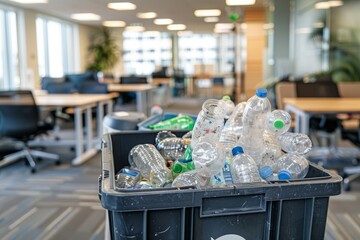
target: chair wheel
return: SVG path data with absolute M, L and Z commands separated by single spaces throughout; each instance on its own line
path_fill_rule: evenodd
M 61 161 L 60 160 L 56 160 L 55 163 L 56 167 L 57 166 L 61 165 Z
M 31 171 L 32 174 L 36 173 L 37 169 L 36 171 L 36 168 L 32 168 Z

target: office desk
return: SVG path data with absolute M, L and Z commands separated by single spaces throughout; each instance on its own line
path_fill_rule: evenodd
M 294 113 L 296 122 L 295 128 L 295 132 L 300 132 L 305 134 L 309 134 L 309 120 L 312 115 L 321 114 L 328 114 L 351 113 L 360 113 L 360 98 L 285 98 L 284 101 L 286 111 Z
M 152 103 L 151 95 L 151 91 L 157 87 L 150 85 L 152 84 L 109 84 L 108 87 L 108 91 L 111 92 L 136 92 L 136 98 L 137 96 L 136 103 L 136 107 L 138 112 L 142 112 L 146 115 L 149 115 L 149 111 L 151 107 Z
M 78 165 L 83 163 L 96 154 L 97 150 L 93 147 L 92 120 L 91 108 L 95 106 L 97 107 L 97 141 L 102 134 L 102 120 L 104 116 L 104 106 L 107 105 L 108 114 L 112 112 L 112 99 L 118 96 L 118 94 L 111 93 L 111 94 L 47 94 L 34 95 L 37 105 L 41 107 L 71 107 L 75 108 L 75 141 L 58 140 L 50 141 L 49 140 L 43 141 L 34 141 L 32 145 L 75 145 L 76 156 L 71 163 L 74 165 Z M 85 122 L 86 136 L 84 133 L 83 128 L 82 113 L 85 113 Z M 84 149 L 84 145 L 86 145 L 86 152 Z

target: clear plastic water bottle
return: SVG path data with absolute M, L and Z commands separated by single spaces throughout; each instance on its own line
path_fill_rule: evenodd
M 222 133 L 229 132 L 229 131 L 235 133 L 237 136 L 238 138 L 241 134 L 241 132 L 243 124 L 243 114 L 246 104 L 246 102 L 242 102 L 237 105 L 236 106 L 233 112 L 229 118 L 226 122 L 224 127 Z
M 277 160 L 281 155 L 281 147 L 276 135 L 276 134 L 268 130 L 265 130 L 263 136 L 264 145 L 264 149 L 261 161 L 258 165 L 260 175 L 263 179 L 268 180 L 272 177 L 276 166 Z
M 201 137 L 208 135 L 213 135 L 214 139 L 219 139 L 220 134 L 222 129 L 224 125 L 225 110 L 219 105 L 218 100 L 214 99 L 208 99 L 202 104 L 202 109 L 199 113 L 192 132 L 192 142 L 191 144 L 194 150 L 197 143 Z
M 190 186 L 194 186 L 197 188 L 202 188 L 208 185 L 209 183 L 209 178 L 203 177 L 198 174 L 197 171 L 194 170 L 190 171 L 182 173 L 176 177 L 172 183 L 172 187 L 178 187 L 176 188 Z
M 279 158 L 277 163 L 278 179 L 281 180 L 300 179 L 305 177 L 307 173 L 309 168 L 309 164 L 308 160 L 303 157 L 304 156 L 293 154 L 285 154 Z
M 258 163 L 260 162 L 264 150 L 263 137 L 263 133 L 265 129 L 265 125 L 267 116 L 271 109 L 271 105 L 267 97 L 267 89 L 260 88 L 256 90 L 256 95 L 252 97 L 247 101 L 245 109 L 243 115 L 243 127 L 239 143 L 240 146 L 243 146 L 244 152 L 249 155 Z
M 281 110 L 275 110 L 268 114 L 266 122 L 266 129 L 273 132 L 278 135 L 280 135 L 288 131 L 291 125 L 291 117 L 289 113 L 285 111 Z
M 161 131 L 156 135 L 155 142 L 156 144 L 160 144 L 158 143 L 165 139 L 168 138 L 176 138 L 177 136 L 170 131 Z
M 141 175 L 139 171 L 126 167 L 117 172 L 115 185 L 116 189 L 121 189 L 134 187 L 136 183 L 140 180 Z
M 138 145 L 133 148 L 132 149 L 129 154 L 129 162 L 132 167 L 138 169 L 145 178 L 149 179 L 151 184 L 157 187 L 161 187 L 163 186 L 172 180 L 172 176 L 171 171 L 167 168 L 165 160 L 155 147 L 154 145 L 148 144 L 144 144 L 142 145 Z
M 185 139 L 191 139 L 192 137 L 192 131 L 187 132 L 186 134 L 184 134 L 182 138 Z
M 195 170 L 197 171 L 199 175 L 209 178 L 218 173 L 219 173 L 224 165 L 225 157 L 225 151 L 224 146 L 211 136 L 200 137 L 198 144 L 197 142 L 196 148 L 193 148 L 192 154 L 192 158 L 194 162 L 195 166 Z
M 157 148 L 161 155 L 167 160 L 173 160 L 182 159 L 186 150 L 188 145 L 190 145 L 191 141 L 192 140 L 187 139 L 177 138 L 166 138 L 161 141 L 157 144 Z
M 231 115 L 234 110 L 235 106 L 233 102 L 229 96 L 225 96 L 220 100 L 219 101 L 219 106 L 220 104 L 225 111 L 225 119 L 228 119 Z
M 234 148 L 233 147 L 232 153 L 233 151 L 233 160 L 230 168 L 231 170 L 232 177 L 233 181 L 233 183 L 244 183 L 257 182 L 261 182 L 261 178 L 259 174 L 257 166 L 255 162 L 252 158 L 252 157 L 246 154 L 244 154 L 242 147 L 238 146 Z
M 288 132 L 278 136 L 279 142 L 280 140 L 281 147 L 286 153 L 305 154 L 309 152 L 310 151 L 312 147 L 312 143 L 310 139 L 307 135 L 299 133 L 294 133 Z

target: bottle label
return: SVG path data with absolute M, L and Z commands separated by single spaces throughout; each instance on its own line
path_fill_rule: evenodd
M 133 171 L 129 169 L 125 168 L 121 170 L 121 173 L 134 177 L 138 177 L 139 176 L 139 172 Z
M 231 184 L 233 183 L 232 178 L 231 172 L 230 169 L 230 162 L 228 161 L 226 161 L 224 165 L 223 171 L 223 175 L 225 184 Z

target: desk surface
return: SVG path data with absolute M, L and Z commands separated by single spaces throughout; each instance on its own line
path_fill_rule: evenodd
M 284 98 L 284 103 L 291 105 L 296 108 L 305 112 L 329 113 L 349 113 L 360 112 L 360 98 Z
M 111 93 L 109 94 L 60 94 L 34 95 L 37 105 L 41 106 L 54 107 L 60 106 L 69 107 L 84 106 L 94 104 L 98 102 L 110 100 L 118 96 L 118 94 Z
M 108 91 L 113 92 L 144 92 L 149 91 L 155 88 L 157 88 L 149 84 L 109 84 L 108 87 Z

